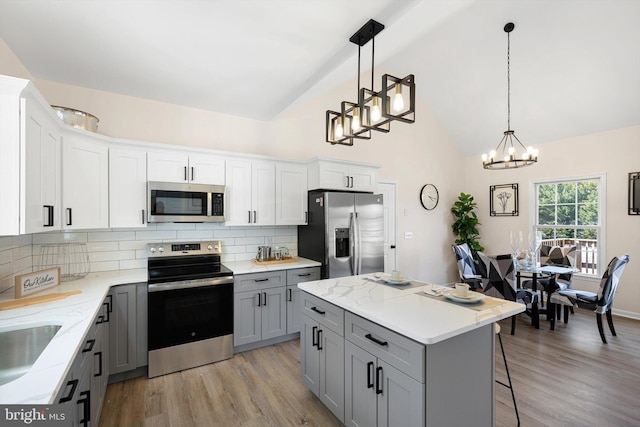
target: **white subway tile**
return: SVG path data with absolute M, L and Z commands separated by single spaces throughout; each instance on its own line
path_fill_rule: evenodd
M 22 246 L 12 249 L 12 257 L 13 259 L 17 259 L 27 257 L 31 257 L 32 255 L 32 246 L 30 245 L 28 246 Z
M 195 230 L 195 224 L 193 223 L 157 223 L 156 226 L 158 231 L 176 230 Z
M 90 271 L 92 272 L 107 271 L 111 271 L 118 270 L 119 268 L 119 261 L 103 261 L 101 262 L 92 262 L 90 268 L 91 266 Z
M 274 228 L 254 228 L 246 230 L 246 235 L 247 237 L 254 236 L 273 236 L 275 235 L 274 230 Z
M 119 245 L 117 241 L 105 242 L 100 241 L 96 242 L 87 243 L 87 251 L 90 253 L 94 252 L 119 251 Z
M 129 251 L 121 251 L 101 252 L 97 252 L 89 253 L 89 258 L 91 263 L 97 262 L 118 260 L 135 259 L 135 251 L 131 250 Z
M 195 229 L 198 230 L 211 230 L 220 229 L 221 225 L 214 223 L 196 223 L 195 225 Z
M 119 250 L 138 250 L 146 248 L 146 242 L 144 241 L 132 240 L 122 240 L 124 241 L 119 241 Z
M 119 267 L 121 270 L 130 269 L 146 268 L 147 266 L 147 260 L 145 259 L 138 259 L 134 260 L 121 260 L 119 263 Z
M 208 240 L 213 240 L 213 230 L 186 230 L 182 231 L 178 230 L 177 233 L 177 239 L 187 239 Z
M 246 246 L 240 245 L 242 246 L 223 246 L 222 254 L 230 254 L 243 253 L 247 252 Z M 257 253 L 257 248 L 256 251 Z
M 116 231 L 118 232 L 110 231 L 102 231 L 100 232 L 94 232 L 88 233 L 88 241 L 93 242 L 115 241 L 124 240 L 136 240 L 136 231 Z
M 22 235 L 20 236 L 14 236 L 0 237 L 0 251 L 17 247 L 21 246 L 30 245 L 32 244 L 32 235 Z
M 146 259 L 148 258 L 148 253 L 146 249 L 138 249 L 135 251 L 136 257 L 136 259 L 144 259 L 146 263 Z
M 235 257 L 236 258 L 235 261 L 248 261 L 255 258 L 255 254 L 252 254 L 246 253 L 244 254 L 236 254 Z
M 58 232 L 56 233 L 38 233 L 33 235 L 33 244 L 48 244 L 71 243 L 83 243 L 87 242 L 87 232 Z
M 263 245 L 265 244 L 264 237 L 248 237 L 244 238 L 236 238 L 236 245 Z
M 218 230 L 214 230 L 214 238 L 219 239 L 231 237 L 235 237 L 237 238 L 246 236 L 246 230 L 243 228 L 230 228 L 232 227 Z
M 8 263 L 0 265 L 0 279 L 2 279 L 13 276 L 13 267 L 11 263 Z
M 13 272 L 15 273 L 21 271 L 29 272 L 32 271 L 33 265 L 32 258 L 30 257 L 25 257 L 27 258 L 22 258 L 17 260 L 13 260 L 12 264 Z
M 4 293 L 5 292 L 9 293 L 13 293 L 14 291 L 10 289 L 14 288 L 15 282 L 14 277 L 12 274 L 11 276 L 0 279 L 0 293 Z
M 148 242 L 148 243 L 161 241 L 167 239 L 176 239 L 176 231 L 172 230 L 158 231 L 138 231 L 134 234 L 136 235 L 135 239 Z
M 297 227 L 293 226 L 295 227 L 280 227 L 273 229 L 275 230 L 275 234 L 274 235 L 278 236 L 282 236 L 286 235 L 289 236 L 293 235 L 297 235 Z
M 11 249 L 7 249 L 7 250 L 0 251 L 0 265 L 10 263 L 12 259 L 12 251 Z

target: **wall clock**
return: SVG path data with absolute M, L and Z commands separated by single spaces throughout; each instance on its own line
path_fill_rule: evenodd
M 422 187 L 420 194 L 420 200 L 422 205 L 424 209 L 429 210 L 433 210 L 437 206 L 439 199 L 439 194 L 437 188 L 432 184 L 427 184 Z

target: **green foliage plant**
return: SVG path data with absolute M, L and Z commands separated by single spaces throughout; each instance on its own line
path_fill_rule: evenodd
M 477 227 L 479 223 L 477 216 L 474 210 L 477 206 L 473 198 L 470 194 L 460 193 L 458 199 L 451 208 L 452 213 L 456 219 L 452 226 L 453 232 L 457 237 L 455 243 L 459 245 L 467 243 L 473 252 L 484 251 L 484 247 L 478 242 L 479 234 Z

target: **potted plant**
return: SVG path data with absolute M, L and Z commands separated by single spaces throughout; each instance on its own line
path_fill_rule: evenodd
M 476 240 L 480 239 L 477 227 L 479 223 L 477 216 L 474 210 L 477 206 L 473 198 L 470 194 L 460 193 L 458 199 L 451 208 L 452 213 L 456 219 L 452 226 L 453 232 L 457 237 L 455 243 L 459 245 L 467 243 L 473 252 L 481 251 L 485 248 Z

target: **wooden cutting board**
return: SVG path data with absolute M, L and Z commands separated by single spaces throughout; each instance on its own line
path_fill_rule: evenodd
M 297 262 L 297 258 L 295 257 L 289 257 L 291 258 L 287 258 L 280 260 L 259 261 L 255 259 L 252 260 L 253 263 L 259 265 L 267 265 L 284 264 Z
M 65 298 L 68 296 L 81 293 L 81 290 L 75 290 L 73 291 L 55 293 L 44 295 L 19 299 L 0 303 L 0 310 L 7 310 L 15 308 L 27 306 L 36 304 L 48 302 Z

